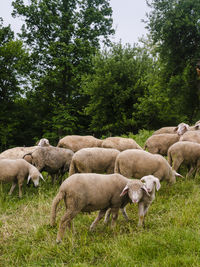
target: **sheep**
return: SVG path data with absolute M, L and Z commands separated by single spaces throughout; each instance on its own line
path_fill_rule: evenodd
M 130 178 L 133 177 L 139 179 L 146 175 L 153 175 L 159 179 L 160 180 L 165 180 L 172 184 L 176 182 L 176 176 L 182 177 L 182 176 L 173 170 L 167 161 L 163 156 L 156 154 L 152 154 L 149 152 L 142 150 L 134 149 L 130 149 L 122 152 L 117 156 L 115 163 L 115 167 L 114 171 L 115 173 L 119 173 L 126 177 Z
M 159 179 L 152 175 L 148 175 L 141 178 L 140 180 L 145 183 L 145 185 L 149 194 L 144 195 L 142 201 L 141 200 L 138 204 L 139 212 L 139 219 L 138 226 L 144 226 L 144 218 L 148 211 L 149 207 L 155 198 L 155 189 L 158 191 L 161 187 L 161 185 Z M 104 222 L 107 223 L 109 219 L 111 211 L 111 209 L 109 209 L 106 213 L 106 214 Z M 122 209 L 122 213 L 126 220 L 128 220 L 128 217 L 126 212 L 125 207 Z
M 105 173 L 109 174 L 114 173 L 114 170 L 115 160 L 117 156 L 120 152 L 119 151 L 115 149 L 111 149 L 95 147 L 96 148 L 85 148 L 81 149 L 74 154 L 71 162 L 69 172 L 69 176 L 73 174 L 78 172 L 81 173 L 95 173 L 93 172 L 100 173 Z
M 161 134 L 165 133 L 172 134 L 176 133 L 176 126 L 171 126 L 167 127 L 163 127 L 157 130 L 152 134 L 154 135 Z
M 163 127 L 157 130 L 152 134 L 154 135 L 161 134 L 165 133 L 172 134 L 178 133 L 176 134 L 181 135 L 188 130 L 190 129 L 188 128 L 190 128 L 188 124 L 183 123 L 179 123 L 181 124 L 178 124 L 178 126 Z
M 0 159 L 6 158 L 9 159 L 18 159 L 23 158 L 24 155 L 33 151 L 40 146 L 50 146 L 48 139 L 43 138 L 38 141 L 38 145 L 29 147 L 16 147 L 6 150 L 1 153 L 0 154 Z M 28 160 L 28 159 L 26 160 L 30 163 Z
M 195 142 L 200 144 L 200 131 L 198 130 L 196 131 L 188 131 L 183 134 L 180 138 L 180 141 L 188 141 Z
M 128 149 L 134 148 L 137 149 L 143 149 L 131 138 L 115 137 L 108 137 L 102 141 L 102 145 L 100 145 L 104 148 L 113 148 L 118 150 L 121 151 Z
M 57 174 L 64 175 L 65 172 L 69 170 L 69 167 L 74 153 L 72 150 L 68 149 L 50 146 L 48 147 L 38 147 L 32 152 L 24 155 L 24 159 L 26 160 L 28 156 L 29 161 L 31 157 L 31 164 L 33 164 L 40 172 L 45 171 L 53 175 L 52 178 L 52 182 L 55 182 L 55 178 L 54 174 Z
M 180 136 L 177 134 L 168 134 L 167 133 L 163 134 L 153 135 L 148 138 L 145 143 L 144 149 L 146 150 L 147 148 L 148 152 L 155 154 L 160 154 L 164 156 L 168 155 L 167 154 L 168 148 L 173 144 L 179 141 Z
M 196 169 L 196 173 L 195 178 L 200 168 L 200 144 L 194 143 L 196 142 L 185 141 L 183 142 L 179 141 L 171 146 L 168 151 L 168 161 L 175 171 L 178 171 L 179 168 L 182 163 L 183 163 L 190 166 L 190 169 L 186 176 L 186 178 L 191 175 Z
M 11 188 L 9 192 L 9 195 L 11 195 L 16 186 L 17 182 L 18 183 L 19 189 L 19 196 L 21 199 L 22 195 L 22 187 L 24 180 L 24 179 L 28 178 L 27 181 L 27 185 L 29 182 L 31 178 L 33 182 L 36 187 L 39 185 L 39 178 L 44 179 L 41 173 L 32 165 L 27 162 L 23 159 L 14 159 L 16 160 L 10 159 L 0 159 L 0 181 L 7 182 L 12 182 L 12 184 Z
M 79 174 L 74 174 L 66 179 L 61 185 L 58 193 L 52 203 L 50 224 L 54 227 L 56 218 L 56 210 L 59 203 L 64 198 L 66 208 L 66 212 L 61 219 L 56 241 L 59 243 L 63 237 L 67 225 L 70 229 L 72 220 L 79 212 L 90 212 L 100 210 L 96 218 L 90 226 L 90 230 L 94 229 L 99 220 L 103 218 L 107 210 L 111 207 L 112 217 L 112 227 L 115 225 L 118 215 L 119 208 L 124 208 L 129 203 L 140 203 L 145 195 L 149 195 L 146 186 L 140 180 L 128 179 L 119 174 L 110 174 L 106 175 L 104 174 L 83 173 Z
M 65 148 L 70 149 L 74 152 L 76 152 L 81 149 L 83 148 L 92 147 L 101 147 L 102 140 L 96 138 L 92 136 L 85 136 L 73 135 L 69 135 L 65 137 L 61 139 L 60 139 L 57 145 L 57 147 Z

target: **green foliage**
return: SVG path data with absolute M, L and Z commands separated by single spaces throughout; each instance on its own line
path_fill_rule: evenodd
M 145 52 L 145 51 L 136 47 L 131 48 L 130 46 L 122 47 L 122 44 L 114 44 L 109 51 L 105 50 L 94 58 L 94 73 L 83 78 L 82 87 L 85 93 L 91 97 L 88 105 L 85 110 L 87 114 L 91 117 L 90 129 L 98 135 L 110 135 L 108 134 L 118 135 L 124 133 L 135 131 L 137 130 L 137 122 L 132 115 L 135 110 L 133 105 L 137 103 L 139 97 L 143 96 L 147 83 L 146 78 L 148 69 L 151 65 L 151 60 Z

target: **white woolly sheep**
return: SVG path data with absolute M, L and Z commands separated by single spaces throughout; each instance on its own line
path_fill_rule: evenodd
M 115 164 L 115 170 L 114 168 L 115 173 L 119 173 L 126 177 L 131 178 L 131 177 L 139 179 L 140 178 L 147 175 L 153 175 L 161 180 L 165 180 L 169 182 L 170 183 L 175 183 L 176 181 L 176 176 L 181 176 L 181 175 L 174 171 L 164 157 L 158 154 L 152 154 L 146 151 L 135 149 L 130 149 L 122 152 L 117 156 Z
M 164 156 L 167 155 L 168 148 L 173 144 L 179 141 L 179 135 L 175 134 L 168 134 L 167 133 L 163 134 L 153 135 L 148 138 L 145 143 L 144 149 L 145 149 L 149 150 L 147 151 L 153 154 L 160 154 Z
M 111 207 L 112 217 L 112 226 L 114 226 L 116 222 L 118 215 L 119 208 L 124 208 L 129 202 L 138 203 L 141 201 L 145 194 L 149 195 L 146 186 L 140 180 L 128 179 L 119 174 L 104 175 L 102 174 L 80 173 L 82 174 L 75 174 L 66 179 L 61 185 L 58 193 L 54 199 L 52 204 L 51 215 L 51 223 L 52 227 L 55 223 L 56 215 L 56 210 L 59 203 L 64 198 L 66 209 L 66 213 L 61 219 L 56 241 L 59 243 L 63 237 L 67 225 L 70 229 L 72 220 L 79 212 L 90 212 L 100 210 L 97 217 L 90 226 L 90 230 L 94 229 L 99 220 L 103 218 L 107 210 Z
M 27 182 L 28 184 L 31 178 L 33 182 L 36 187 L 39 185 L 39 178 L 41 178 L 44 180 L 42 175 L 37 169 L 37 168 L 27 162 L 23 159 L 15 159 L 17 160 L 9 159 L 1 159 L 0 162 L 0 181 L 7 182 L 12 182 L 12 185 L 9 194 L 10 196 L 18 183 L 19 189 L 19 196 L 21 199 L 22 195 L 22 186 L 25 179 L 27 178 Z
M 96 138 L 92 136 L 85 136 L 73 135 L 69 135 L 59 140 L 57 147 L 65 148 L 70 149 L 74 152 L 76 152 L 81 149 L 83 148 L 92 147 L 101 147 L 102 140 Z
M 114 173 L 114 171 L 115 161 L 117 156 L 120 152 L 118 150 L 114 149 L 109 149 L 96 147 L 94 148 L 85 148 L 81 149 L 74 154 L 71 162 L 69 172 L 69 176 L 75 173 L 105 173 L 109 174 Z
M 102 141 L 102 147 L 105 148 L 111 148 L 116 149 L 120 151 L 123 151 L 127 149 L 142 149 L 136 142 L 136 141 L 131 138 L 115 137 L 108 137 Z
M 200 166 L 200 144 L 194 143 L 196 142 L 185 141 L 183 142 L 179 141 L 170 147 L 168 151 L 168 161 L 171 166 L 172 164 L 173 169 L 177 172 L 182 163 L 190 166 L 190 169 L 186 176 L 187 177 L 191 175 L 192 175 L 193 172 L 196 171 L 196 176 L 199 170 Z

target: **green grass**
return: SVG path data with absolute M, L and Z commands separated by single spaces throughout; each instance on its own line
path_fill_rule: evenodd
M 61 202 L 58 208 L 57 223 L 56 227 L 50 227 L 49 223 L 51 203 L 59 188 L 58 184 L 52 186 L 51 181 L 41 182 L 41 186 L 38 188 L 23 186 L 23 199 L 18 199 L 18 191 L 16 188 L 12 196 L 7 195 L 11 185 L 7 184 L 0 185 L 0 266 L 18 266 L 22 267 L 37 266 L 78 266 L 82 267 L 89 266 L 139 266 L 160 266 L 164 267 L 191 266 L 200 266 L 200 176 L 195 179 L 191 178 L 187 180 L 181 178 L 177 179 L 177 183 L 171 186 L 163 182 L 161 188 L 157 193 L 156 199 L 151 206 L 146 218 L 146 225 L 145 229 L 138 229 L 137 226 L 138 217 L 137 212 L 137 206 L 132 204 L 127 206 L 127 212 L 130 218 L 129 222 L 125 221 L 120 212 L 116 227 L 112 229 L 101 221 L 94 232 L 89 232 L 89 227 L 97 214 L 96 212 L 89 214 L 78 214 L 74 219 L 74 233 L 66 232 L 62 243 L 57 245 L 55 241 L 59 222 L 64 210 L 63 202 Z

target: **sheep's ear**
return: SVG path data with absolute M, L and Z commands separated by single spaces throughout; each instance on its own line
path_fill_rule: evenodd
M 199 124 L 197 126 L 196 124 L 194 128 L 196 129 L 194 130 L 199 130 L 200 126 Z
M 27 181 L 27 184 L 29 184 L 31 177 L 29 174 Z
M 150 194 L 149 194 L 145 184 L 143 185 L 142 185 L 141 189 L 144 190 L 147 195 L 150 196 Z
M 175 127 L 174 131 L 175 133 L 178 129 L 178 125 L 177 127 Z
M 142 182 L 146 182 L 145 177 L 143 177 L 140 179 Z
M 127 184 L 121 193 L 120 196 L 120 197 L 123 196 L 128 193 L 129 188 Z
M 156 183 L 156 190 L 158 191 L 161 187 L 161 186 L 160 182 L 158 178 L 154 178 L 154 182 Z
M 175 176 L 179 177 L 184 178 L 181 174 L 177 173 L 174 169 L 173 173 L 174 171 Z
M 39 176 L 44 182 L 45 180 L 42 175 L 41 172 Z

